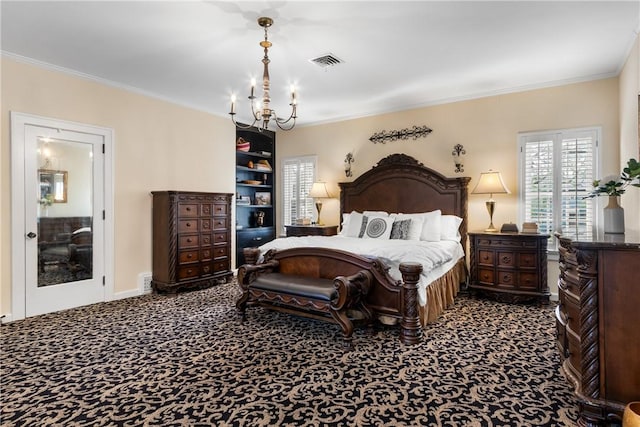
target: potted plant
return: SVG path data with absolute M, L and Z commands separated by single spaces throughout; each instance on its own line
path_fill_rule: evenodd
M 594 180 L 593 185 L 594 189 L 584 198 L 592 198 L 606 194 L 609 198 L 609 203 L 604 209 L 604 229 L 605 233 L 624 233 L 624 209 L 618 205 L 618 197 L 625 193 L 628 186 L 640 187 L 640 164 L 637 160 L 632 158 L 627 163 L 627 167 L 624 168 L 620 176 L 610 176 L 600 180 Z

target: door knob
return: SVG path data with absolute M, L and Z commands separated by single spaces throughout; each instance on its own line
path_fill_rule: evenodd
M 36 237 L 37 236 L 36 233 L 32 232 L 29 232 L 26 236 L 27 238 L 32 239 Z

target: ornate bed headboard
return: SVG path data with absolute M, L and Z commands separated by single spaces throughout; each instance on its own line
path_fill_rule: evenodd
M 466 247 L 468 206 L 468 189 L 469 177 L 447 178 L 435 171 L 425 166 L 412 157 L 404 154 L 393 154 L 381 160 L 371 169 L 360 176 L 352 182 L 339 183 L 341 190 L 340 200 L 341 212 L 346 213 L 353 211 L 386 211 L 392 213 L 411 213 L 426 212 L 439 209 L 445 214 L 454 214 L 464 219 L 460 228 L 463 247 Z

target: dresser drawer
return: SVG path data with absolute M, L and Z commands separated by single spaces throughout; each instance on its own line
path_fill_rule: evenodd
M 214 207 L 213 215 L 218 216 L 227 215 L 227 205 L 225 204 L 220 204 L 216 203 L 215 202 Z
M 567 358 L 567 347 L 566 330 L 566 326 L 563 320 L 562 316 L 560 312 L 560 306 L 558 306 L 555 311 L 556 331 L 556 335 L 557 345 L 559 349 L 562 358 Z
M 518 276 L 518 287 L 523 290 L 527 290 L 534 291 L 538 288 L 538 274 L 531 272 L 532 273 L 526 272 L 520 272 Z
M 185 264 L 197 262 L 199 261 L 199 254 L 198 250 L 185 250 L 179 252 L 178 261 L 179 264 Z
M 493 265 L 494 263 L 494 252 L 489 250 L 479 250 L 478 253 L 478 264 L 481 265 Z
M 200 219 L 200 231 L 203 232 L 208 232 L 212 230 L 212 220 L 210 219 Z
M 228 259 L 227 260 L 215 261 L 213 264 L 214 273 L 222 272 L 227 271 L 230 269 L 230 263 Z
M 207 263 L 202 263 L 200 267 L 200 274 L 201 276 L 205 276 L 210 275 L 214 273 L 213 264 L 210 262 L 205 262 Z
M 226 230 L 228 226 L 227 218 L 223 217 L 214 217 L 213 230 L 218 230 L 222 229 Z
M 538 264 L 537 261 L 537 257 L 535 253 L 530 253 L 524 252 L 518 254 L 518 266 L 522 268 L 537 268 Z
M 213 241 L 212 236 L 209 234 L 201 234 L 200 236 L 200 240 L 201 242 L 200 247 L 204 247 L 211 246 Z
M 513 288 L 516 283 L 516 274 L 512 271 L 497 271 L 497 282 L 498 286 L 503 287 Z
M 213 257 L 213 252 L 211 248 L 205 248 L 200 251 L 200 260 L 203 261 L 208 261 L 212 259 Z
M 199 235 L 195 234 L 193 235 L 183 235 L 179 236 L 178 241 L 178 245 L 179 249 L 199 247 L 199 240 L 200 242 Z
M 198 205 L 196 204 L 180 203 L 178 205 L 178 216 L 181 218 L 185 218 L 192 217 L 194 218 L 198 216 Z
M 214 244 L 223 244 L 228 242 L 229 241 L 229 237 L 228 233 L 226 231 L 222 232 L 216 232 L 213 234 L 213 238 Z
M 579 303 L 569 296 L 565 294 L 562 302 L 563 304 L 563 309 L 566 314 L 567 320 L 567 324 L 570 329 L 574 331 L 580 331 L 581 323 L 580 312 L 580 308 Z
M 479 269 L 478 270 L 478 280 L 481 284 L 486 285 L 493 285 L 495 284 L 494 275 L 494 271 L 491 269 L 485 269 L 481 268 Z
M 200 206 L 200 216 L 205 217 L 211 217 L 212 215 L 212 205 L 208 203 L 202 203 Z
M 198 231 L 198 219 L 193 218 L 195 219 L 187 219 L 179 220 L 178 223 L 178 232 L 181 233 L 193 233 Z
M 197 277 L 199 276 L 200 272 L 199 266 L 196 263 L 195 265 L 186 267 L 182 267 L 178 268 L 177 275 L 178 280 L 180 281 Z
M 511 252 L 504 252 L 500 251 L 497 255 L 497 266 L 502 267 L 514 267 L 515 265 L 515 257 L 513 253 Z
M 219 247 L 214 247 L 213 251 L 213 255 L 214 259 L 218 259 L 227 258 L 229 255 L 227 246 L 217 246 Z

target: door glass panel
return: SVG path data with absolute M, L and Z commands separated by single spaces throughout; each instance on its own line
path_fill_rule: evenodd
M 36 196 L 38 200 L 37 220 L 38 224 L 38 287 L 43 287 L 84 280 L 93 278 L 93 149 L 93 144 L 50 138 L 38 138 L 38 174 Z

